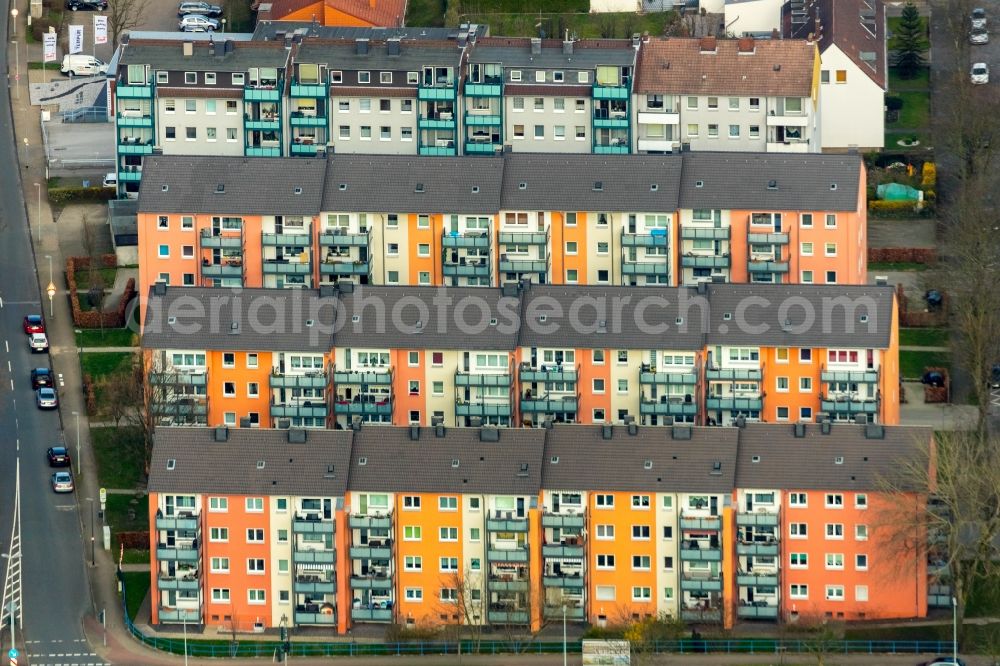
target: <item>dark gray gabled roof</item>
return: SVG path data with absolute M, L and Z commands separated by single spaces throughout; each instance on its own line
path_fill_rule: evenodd
M 310 158 L 248 158 L 212 156 L 150 155 L 143 159 L 143 174 L 139 194 L 139 211 L 153 213 L 211 213 L 219 215 L 318 215 L 322 201 L 326 160 Z
M 800 210 L 821 211 L 855 211 L 859 207 L 861 158 L 857 155 L 736 153 L 690 151 L 683 154 L 683 170 L 680 184 L 679 207 L 686 209 Z
M 763 424 L 749 423 L 740 430 L 736 483 L 740 489 L 755 489 L 873 491 L 884 489 L 884 481 L 891 480 L 894 486 L 901 484 L 914 490 L 922 490 L 911 484 L 917 478 L 900 472 L 906 465 L 925 464 L 933 432 L 932 428 L 844 424 L 831 424 L 829 434 L 823 434 L 821 424 L 804 424 L 804 437 L 796 437 L 793 424 Z
M 358 54 L 358 43 L 352 39 L 325 39 L 307 38 L 302 41 L 295 59 L 299 63 L 327 64 L 331 70 L 363 71 L 367 70 L 398 71 L 420 71 L 423 66 L 459 67 L 462 51 L 455 41 L 422 40 L 406 39 L 399 40 L 399 54 L 389 55 L 387 42 L 383 40 L 369 40 L 365 54 Z M 402 81 L 395 81 L 396 85 L 406 86 L 405 76 Z M 378 96 L 378 88 L 373 86 L 372 95 Z M 336 84 L 331 91 L 336 96 Z M 372 79 L 378 81 L 376 74 Z
M 584 70 L 591 70 L 600 65 L 610 65 L 629 66 L 635 63 L 637 50 L 629 39 L 594 39 L 574 40 L 571 52 L 565 53 L 562 39 L 542 39 L 540 53 L 532 53 L 530 38 L 516 37 L 487 37 L 479 39 L 471 50 L 469 60 L 474 63 L 501 63 L 506 68 Z
M 350 491 L 501 494 L 538 496 L 541 480 L 541 468 L 545 431 L 538 429 L 485 429 L 498 436 L 498 441 L 481 441 L 481 428 L 446 428 L 443 437 L 438 437 L 434 428 L 417 428 L 419 440 L 411 440 L 410 429 L 366 425 L 354 434 L 349 483 Z
M 500 289 L 473 287 L 363 286 L 355 287 L 353 293 L 340 294 L 340 306 L 343 311 L 341 326 L 333 338 L 337 348 L 440 349 L 513 351 L 517 344 L 518 298 L 504 297 Z
M 503 174 L 501 209 L 508 210 L 628 211 L 643 212 L 673 212 L 677 210 L 682 157 L 678 155 L 655 156 L 651 155 L 630 155 L 626 156 L 575 154 L 564 155 L 508 153 L 503 157 L 506 164 Z
M 401 39 L 456 40 L 460 32 L 467 32 L 474 30 L 479 35 L 485 35 L 489 26 L 473 24 L 464 30 L 457 28 L 415 27 L 367 27 L 325 26 L 318 23 L 287 21 L 257 21 L 253 35 L 254 41 L 268 41 L 287 36 L 299 36 L 305 38 L 317 37 L 321 39 L 369 39 L 374 40 L 396 38 Z
M 710 284 L 707 289 L 711 310 L 711 317 L 707 331 L 708 344 L 787 347 L 838 347 L 884 349 L 889 347 L 894 299 L 893 287 L 884 286 L 729 284 Z
M 318 290 L 254 289 L 238 289 L 203 287 L 166 287 L 163 295 L 156 294 L 163 286 L 152 286 L 146 306 L 142 335 L 142 347 L 149 349 L 194 349 L 232 351 L 290 351 L 327 353 L 332 349 L 337 303 L 334 297 L 321 297 Z
M 347 431 L 319 430 L 298 431 L 305 436 L 305 442 L 293 443 L 296 431 L 265 429 L 218 429 L 226 433 L 227 441 L 216 441 L 216 428 L 156 428 L 148 484 L 149 492 L 182 493 L 208 493 L 242 495 L 283 495 L 333 497 L 344 496 L 347 486 L 351 448 L 351 433 Z
M 485 157 L 425 157 L 386 155 L 342 155 L 330 155 L 327 172 L 325 192 L 322 203 L 322 211 L 393 211 L 403 213 L 427 213 L 458 212 L 495 214 L 500 208 L 500 191 L 504 166 L 503 160 Z
M 704 345 L 704 329 L 708 319 L 708 301 L 692 288 L 561 285 L 533 285 L 522 293 L 522 322 L 518 343 L 522 347 L 606 348 L 623 349 L 702 349 Z
M 121 48 L 120 65 L 137 64 L 149 65 L 153 71 L 186 71 L 245 72 L 254 67 L 285 67 L 289 58 L 289 52 L 280 44 L 274 44 L 227 39 L 221 35 L 209 39 L 165 40 L 133 38 Z M 191 56 L 184 55 L 184 41 L 193 43 Z
M 602 426 L 580 425 L 556 425 L 547 433 L 543 466 L 542 487 L 547 490 L 684 492 L 731 493 L 734 487 L 738 429 L 732 428 L 676 426 L 670 427 L 638 427 L 636 435 L 630 435 L 627 426 L 617 425 L 612 428 L 611 439 L 603 439 Z

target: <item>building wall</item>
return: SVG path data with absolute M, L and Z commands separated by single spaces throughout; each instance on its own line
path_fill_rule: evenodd
M 891 425 L 900 424 L 900 379 L 898 302 L 894 299 L 892 307 L 894 311 L 891 324 L 891 330 L 889 348 L 881 356 L 882 360 L 879 390 L 882 398 L 881 407 L 883 423 Z
M 884 147 L 884 92 L 865 72 L 860 69 L 835 45 L 830 45 L 822 54 L 822 70 L 829 73 L 829 83 L 822 84 L 821 102 L 822 134 L 825 150 L 841 150 L 856 147 L 863 150 Z M 846 71 L 846 83 L 836 83 L 837 71 Z
M 236 110 L 232 112 L 227 111 L 227 98 L 210 99 L 193 97 L 172 96 L 168 93 L 158 93 L 155 103 L 156 113 L 156 145 L 162 148 L 165 154 L 202 155 L 225 155 L 240 156 L 244 154 L 243 118 L 244 106 L 242 100 L 236 99 Z M 194 128 L 197 134 L 196 138 L 190 140 L 186 135 L 187 128 Z M 167 138 L 167 128 L 174 128 L 176 139 Z M 216 129 L 216 139 L 209 139 L 207 129 Z M 167 100 L 174 101 L 175 111 L 167 111 Z M 227 132 L 230 128 L 236 130 L 235 138 L 230 139 Z M 187 111 L 188 102 L 194 102 L 195 111 Z M 215 103 L 215 112 L 208 111 L 211 103 Z
M 593 13 L 616 12 L 634 12 L 639 11 L 639 3 L 635 0 L 590 0 L 589 12 Z
M 373 88 L 371 96 L 364 98 L 342 94 L 334 88 L 330 101 L 330 143 L 338 153 L 387 154 L 417 154 L 417 98 L 413 97 L 396 97 L 378 96 L 378 88 Z M 361 126 L 371 127 L 371 137 L 366 139 L 361 136 Z M 390 129 L 391 139 L 382 139 L 380 129 L 384 126 Z M 381 111 L 381 102 L 388 102 L 391 111 Z M 409 138 L 403 138 L 403 127 L 411 129 Z M 410 111 L 403 111 L 403 100 L 410 102 Z M 347 128 L 349 136 L 342 137 L 341 127 Z M 366 100 L 369 110 L 362 110 L 362 100 Z M 340 107 L 342 102 L 347 102 L 347 108 Z
M 746 1 L 734 4 L 725 3 L 725 24 L 729 33 L 738 36 L 747 33 L 769 33 L 773 30 L 781 30 L 781 8 L 784 0 L 757 0 L 755 1 Z
M 587 153 L 592 152 L 592 101 L 587 97 L 575 97 L 524 95 L 506 93 L 503 100 L 504 110 L 504 141 L 516 152 Z M 555 137 L 555 126 L 563 126 L 566 138 L 560 140 Z M 535 137 L 535 125 L 544 127 L 544 135 L 541 139 Z M 559 111 L 555 110 L 556 99 L 563 100 L 565 110 Z M 583 111 L 576 111 L 576 99 L 584 99 Z M 534 110 L 535 98 L 543 100 L 542 110 Z M 524 109 L 515 109 L 515 98 L 523 100 Z M 577 139 L 577 127 L 584 127 L 584 136 Z M 524 129 L 520 137 L 516 131 L 519 127 Z
M 803 361 L 799 349 L 762 347 L 760 351 L 762 364 L 765 369 L 763 387 L 764 399 L 762 420 L 769 422 L 787 421 L 796 422 L 801 420 L 814 421 L 816 415 L 820 410 L 820 394 L 824 388 L 820 381 L 823 350 L 813 349 L 811 360 Z M 779 389 L 779 377 L 787 381 L 787 389 L 783 390 Z M 779 408 L 788 411 L 786 415 L 779 417 Z M 802 381 L 808 382 L 808 389 L 803 387 Z M 803 410 L 808 410 L 808 418 Z

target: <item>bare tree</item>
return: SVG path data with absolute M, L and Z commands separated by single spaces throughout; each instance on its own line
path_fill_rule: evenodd
M 482 572 L 474 572 L 468 569 L 463 573 L 455 573 L 442 578 L 441 587 L 454 589 L 456 596 L 454 602 L 438 602 L 438 612 L 442 615 L 447 615 L 457 621 L 445 625 L 445 632 L 451 634 L 460 645 L 463 637 L 468 637 L 472 644 L 472 652 L 478 653 L 482 639 L 483 629 L 487 621 L 485 596 L 486 598 L 485 578 Z
M 623 608 L 621 615 L 624 619 L 623 626 L 623 639 L 629 643 L 629 651 L 632 661 L 640 666 L 658 660 L 657 643 L 677 640 L 683 637 L 686 631 L 686 626 L 682 621 L 665 613 L 661 613 L 656 616 L 650 615 L 638 620 L 633 620 L 628 608 Z
M 110 35 L 112 45 L 117 47 L 123 33 L 137 27 L 143 18 L 146 11 L 149 0 L 108 0 L 107 12 Z
M 997 442 L 972 431 L 939 432 L 935 440 L 920 446 L 916 455 L 900 456 L 892 476 L 880 480 L 881 489 L 889 501 L 874 513 L 873 534 L 897 556 L 928 558 L 939 572 L 939 582 L 949 585 L 957 606 L 959 628 L 965 615 L 971 590 L 1000 574 L 1000 451 Z
M 829 622 L 826 618 L 800 618 L 799 623 L 804 621 L 809 629 L 807 636 L 801 643 L 805 651 L 815 659 L 816 666 L 825 666 L 827 658 L 837 650 L 843 639 L 843 628 L 841 624 Z

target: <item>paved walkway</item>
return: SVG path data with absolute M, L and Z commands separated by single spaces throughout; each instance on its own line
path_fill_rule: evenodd
M 902 345 L 898 348 L 902 351 L 926 352 L 949 353 L 952 351 L 950 347 L 944 346 L 922 346 Z
M 142 347 L 136 346 L 120 346 L 114 347 L 111 346 L 107 347 L 83 347 L 81 351 L 84 353 L 136 353 L 140 351 Z

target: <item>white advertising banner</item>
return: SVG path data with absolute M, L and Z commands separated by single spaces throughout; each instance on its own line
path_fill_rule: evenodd
M 106 44 L 108 41 L 108 17 L 101 15 L 94 15 L 94 36 L 95 44 Z
M 43 35 L 43 62 L 54 62 L 56 59 L 56 45 L 57 35 L 54 33 L 47 33 Z
M 83 25 L 69 25 L 69 54 L 75 54 L 83 52 L 83 43 L 84 39 L 83 32 Z

